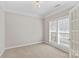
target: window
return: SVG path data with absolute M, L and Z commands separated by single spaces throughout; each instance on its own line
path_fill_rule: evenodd
M 69 19 L 67 18 L 59 20 L 58 21 L 58 44 L 64 45 L 65 46 L 69 46 Z
M 49 38 L 49 40 L 52 44 L 54 42 L 58 44 L 59 45 L 66 46 L 64 47 L 69 47 L 69 19 L 67 18 L 61 18 L 63 19 L 52 21 L 50 21 L 49 26 L 49 35 L 50 33 Z

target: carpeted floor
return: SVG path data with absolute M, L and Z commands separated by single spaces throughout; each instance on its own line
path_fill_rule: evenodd
M 4 53 L 1 57 L 2 58 L 67 58 L 68 56 L 68 54 L 57 49 L 48 45 L 44 44 L 40 43 L 42 44 L 36 44 L 24 47 L 16 48 L 6 50 Z

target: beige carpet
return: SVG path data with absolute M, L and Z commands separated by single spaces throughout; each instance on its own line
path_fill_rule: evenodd
M 2 58 L 67 58 L 68 56 L 69 55 L 55 48 L 45 44 L 34 44 L 36 45 L 32 45 L 30 46 L 17 48 L 6 50 L 2 56 Z

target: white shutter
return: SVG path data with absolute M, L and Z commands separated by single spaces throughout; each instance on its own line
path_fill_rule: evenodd
M 79 57 L 79 4 L 78 6 L 72 9 L 69 14 L 70 18 L 70 38 L 71 42 L 70 53 L 70 57 Z
M 49 42 L 52 43 L 53 42 L 57 43 L 58 42 L 57 37 L 57 21 L 53 21 L 55 22 L 49 22 L 49 34 L 50 38 L 49 36 Z

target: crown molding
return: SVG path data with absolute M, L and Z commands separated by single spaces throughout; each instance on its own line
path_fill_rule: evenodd
M 12 10 L 5 9 L 5 12 L 8 12 L 17 14 L 26 16 L 36 18 L 40 18 L 41 20 L 42 17 L 34 14 L 21 12 Z

